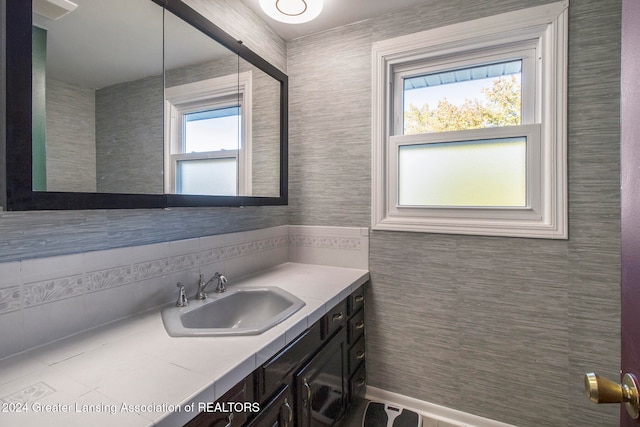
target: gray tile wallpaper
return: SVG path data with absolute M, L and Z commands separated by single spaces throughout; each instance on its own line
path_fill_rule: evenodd
M 368 380 L 372 386 L 519 426 L 616 426 L 619 408 L 592 405 L 583 395 L 582 375 L 591 369 L 616 379 L 619 368 L 619 242 L 620 238 L 619 147 L 620 1 L 571 1 L 569 19 L 569 167 L 570 239 L 566 241 L 386 232 L 370 233 L 370 267 L 372 278 L 367 300 Z M 478 3 L 459 0 L 434 0 L 415 8 L 295 40 L 289 43 L 289 73 L 291 85 L 290 120 L 291 125 L 290 160 L 291 224 L 350 226 L 370 225 L 371 75 L 372 42 L 506 11 L 549 3 L 545 1 L 490 0 Z
M 252 125 L 252 195 L 277 197 L 279 195 L 280 173 L 280 83 L 262 71 L 242 60 L 240 69 L 246 69 L 251 71 L 253 84 L 252 88 L 253 96 L 252 115 L 251 119 Z
M 288 210 L 286 206 L 267 207 L 219 208 L 192 208 L 128 210 L 56 211 L 34 212 L 0 212 L 0 262 L 12 261 L 58 255 L 163 242 L 284 225 L 288 224 Z
M 95 91 L 48 78 L 46 85 L 46 99 L 47 191 L 73 191 L 96 192 L 96 174 Z
M 373 39 L 373 30 L 371 21 L 364 21 L 327 32 L 294 40 L 289 43 L 289 79 L 290 84 L 289 117 L 290 128 L 289 139 L 289 181 L 292 224 L 370 227 L 371 133 L 371 50 Z
M 164 95 L 163 76 L 152 76 L 146 78 L 114 85 L 96 91 L 96 166 L 97 188 L 99 192 L 157 194 L 162 194 L 164 189 Z

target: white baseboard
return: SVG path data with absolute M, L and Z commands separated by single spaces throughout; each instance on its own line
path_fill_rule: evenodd
M 467 427 L 517 427 L 513 425 L 474 415 L 446 407 L 412 398 L 399 394 L 383 390 L 375 387 L 367 386 L 366 391 L 366 398 L 370 400 L 391 403 L 414 411 L 420 413 L 423 417 L 423 426 L 429 425 L 425 419 L 431 419 L 445 422 L 454 426 Z

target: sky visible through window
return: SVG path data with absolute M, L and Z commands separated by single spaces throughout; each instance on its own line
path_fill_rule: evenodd
M 522 60 L 506 62 L 412 76 L 403 79 L 403 111 L 404 118 L 403 134 L 410 134 L 521 125 L 522 93 L 521 82 Z
M 240 148 L 241 135 L 240 116 L 237 114 L 214 117 L 207 117 L 190 120 L 188 116 L 203 114 L 201 113 L 186 114 L 185 127 L 185 153 L 217 151 L 222 150 L 234 150 Z

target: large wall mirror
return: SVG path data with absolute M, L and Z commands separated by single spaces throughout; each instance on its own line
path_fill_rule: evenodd
M 77 8 L 57 20 L 27 2 L 7 2 L 7 206 L 9 210 L 49 209 L 132 208 L 183 206 L 227 206 L 287 204 L 287 76 L 182 2 L 178 0 L 73 0 Z M 29 68 L 33 79 L 24 77 Z

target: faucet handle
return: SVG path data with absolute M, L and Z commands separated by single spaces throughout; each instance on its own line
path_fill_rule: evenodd
M 225 285 L 227 281 L 226 277 L 218 272 L 216 272 L 214 278 L 218 278 L 218 285 L 216 289 L 215 290 L 216 293 L 221 293 L 226 292 L 226 288 Z
M 184 307 L 188 305 L 188 300 L 186 294 L 184 285 L 180 282 L 178 282 L 176 286 L 179 288 L 179 295 L 176 304 L 177 307 Z

